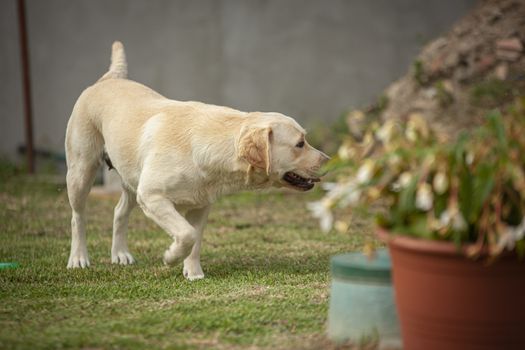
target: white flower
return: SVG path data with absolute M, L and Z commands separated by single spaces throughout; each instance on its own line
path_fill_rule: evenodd
M 472 165 L 474 161 L 474 154 L 472 152 L 468 152 L 466 155 L 466 156 L 465 160 L 467 165 Z
M 516 227 L 516 238 L 517 240 L 521 240 L 525 235 L 525 218 L 523 218 L 521 223 Z
M 350 153 L 348 149 L 348 148 L 343 145 L 343 146 L 340 147 L 338 151 L 338 155 L 341 160 L 349 160 L 350 158 Z
M 396 168 L 401 165 L 402 160 L 400 156 L 399 155 L 394 153 L 387 159 L 388 165 L 391 167 Z
M 356 181 L 352 179 L 344 183 L 339 184 L 337 188 L 333 189 L 329 195 L 333 198 L 337 198 L 340 200 L 339 205 L 341 207 L 351 206 L 355 205 L 359 202 L 361 195 L 362 191 Z
M 378 139 L 384 143 L 386 143 L 390 142 L 390 141 L 394 135 L 395 130 L 396 126 L 396 122 L 394 120 L 390 119 L 391 120 L 388 120 L 376 131 L 376 135 L 377 139 Z
M 408 140 L 412 142 L 416 142 L 418 138 L 418 136 L 416 130 L 413 128 L 407 128 L 405 132 L 405 135 Z
M 456 214 L 452 219 L 452 229 L 456 231 L 465 231 L 467 228 L 467 223 L 465 219 L 462 214 L 458 211 Z
M 400 184 L 402 188 L 407 188 L 412 180 L 412 174 L 411 174 L 408 172 L 403 172 L 399 177 L 399 184 Z
M 439 220 L 440 228 L 444 228 L 449 227 L 456 231 L 464 231 L 467 227 L 467 223 L 463 216 L 457 208 L 449 208 L 441 213 Z
M 339 186 L 341 186 L 338 183 L 334 182 L 325 182 L 320 184 L 323 189 L 324 190 L 328 192 L 333 190 Z
M 416 202 L 415 204 L 418 209 L 425 211 L 427 211 L 431 209 L 433 205 L 433 195 L 431 187 L 428 183 L 423 183 L 419 185 L 416 195 Z
M 338 155 L 341 160 L 348 160 L 354 157 L 355 156 L 355 152 L 351 145 L 351 144 L 348 143 L 346 142 L 342 144 L 338 150 Z
M 362 191 L 360 189 L 356 188 L 350 188 L 347 192 L 345 197 L 341 200 L 340 205 L 342 207 L 344 207 L 348 205 L 356 205 L 359 201 L 360 200 Z
M 319 219 L 320 223 L 320 227 L 323 232 L 329 232 L 332 227 L 333 223 L 333 216 L 330 209 L 330 204 L 331 204 L 328 200 L 324 199 L 322 200 L 308 203 L 307 206 L 310 211 L 315 218 Z
M 506 231 L 500 236 L 497 244 L 499 249 L 508 248 L 506 249 L 510 250 L 514 249 L 516 242 L 520 240 L 524 237 L 525 233 L 525 217 L 518 226 L 510 226 L 506 227 Z
M 442 212 L 439 219 L 439 229 L 444 228 L 450 226 L 451 218 L 451 214 L 450 210 L 447 209 Z
M 399 177 L 391 186 L 392 191 L 397 192 L 401 191 L 404 188 L 408 187 L 412 179 L 412 175 L 408 172 L 403 172 Z
M 327 192 L 324 198 L 319 201 L 307 203 L 307 207 L 315 218 L 319 219 L 321 228 L 324 233 L 330 231 L 334 224 L 334 218 L 331 209 L 337 202 L 339 206 L 344 207 L 350 205 L 355 205 L 359 200 L 362 192 L 355 181 L 352 179 L 343 183 L 326 183 L 322 186 Z
M 390 188 L 391 188 L 392 191 L 396 192 L 400 192 L 402 188 L 399 182 L 400 181 L 395 181 L 397 182 L 392 183 Z
M 433 183 L 433 187 L 436 193 L 441 195 L 441 194 L 445 193 L 448 188 L 448 179 L 447 177 L 444 173 L 440 172 L 434 176 Z
M 425 139 L 429 136 L 429 131 L 428 126 L 424 117 L 421 113 L 412 113 L 409 117 L 406 128 L 405 133 L 406 138 L 412 142 L 416 141 L 421 137 Z
M 364 163 L 358 170 L 356 177 L 358 183 L 360 184 L 364 184 L 370 181 L 373 175 L 375 164 L 372 160 L 368 159 Z
M 513 249 L 515 245 L 514 235 L 511 229 L 509 227 L 506 232 L 505 232 L 499 236 L 497 246 L 500 251 L 507 247 L 508 251 Z

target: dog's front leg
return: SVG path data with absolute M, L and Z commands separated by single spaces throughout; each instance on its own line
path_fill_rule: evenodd
M 174 204 L 159 191 L 151 191 L 138 188 L 137 194 L 137 201 L 144 213 L 162 228 L 172 237 L 174 241 L 169 248 L 164 254 L 164 262 L 167 264 L 174 264 L 180 262 L 189 255 L 197 239 L 197 232 L 191 224 L 175 209 Z
M 189 211 L 186 216 L 186 218 L 195 229 L 197 234 L 197 238 L 190 255 L 184 260 L 184 264 L 183 273 L 185 277 L 191 281 L 204 278 L 204 274 L 200 262 L 200 253 L 203 231 L 206 225 L 209 212 L 211 206 L 206 206 L 206 207 Z

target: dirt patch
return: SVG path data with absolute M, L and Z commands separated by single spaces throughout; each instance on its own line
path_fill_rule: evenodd
M 505 0 L 501 1 L 482 1 L 468 14 L 456 23 L 449 32 L 427 44 L 415 59 L 407 74 L 389 86 L 385 92 L 386 106 L 379 115 L 383 120 L 393 118 L 406 119 L 411 113 L 419 113 L 439 128 L 450 134 L 456 134 L 458 130 L 478 124 L 486 113 L 493 108 L 506 108 L 516 97 L 525 95 L 525 2 L 520 0 Z

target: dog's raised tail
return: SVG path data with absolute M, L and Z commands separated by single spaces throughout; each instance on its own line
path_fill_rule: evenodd
M 111 63 L 110 67 L 108 72 L 103 75 L 99 80 L 100 81 L 113 78 L 117 78 L 123 79 L 127 78 L 127 64 L 126 57 L 123 44 L 119 41 L 115 41 L 112 46 Z

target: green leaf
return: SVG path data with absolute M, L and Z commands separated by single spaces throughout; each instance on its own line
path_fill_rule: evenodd
M 376 216 L 376 224 L 380 227 L 381 227 L 389 229 L 392 227 L 392 219 L 385 213 L 378 213 Z
M 461 173 L 459 177 L 459 204 L 460 210 L 463 216 L 468 219 L 471 218 L 474 211 L 474 181 L 472 175 L 466 166 Z
M 469 216 L 465 216 L 469 223 L 475 223 L 478 217 L 478 215 L 491 192 L 494 186 L 494 174 L 497 169 L 490 164 L 482 163 L 478 167 L 476 173 L 474 177 L 474 185 L 472 201 L 472 210 Z
M 460 168 L 464 166 L 464 160 L 466 151 L 466 147 L 468 140 L 469 136 L 467 132 L 462 132 L 459 136 L 456 142 L 453 147 L 452 152 L 453 158 L 452 156 L 451 162 L 452 160 L 452 168 Z
M 501 114 L 498 110 L 494 110 L 488 113 L 487 118 L 489 122 L 489 126 L 498 140 L 499 146 L 506 150 L 508 145 L 502 118 Z
M 428 220 L 426 214 L 420 214 L 416 215 L 410 217 L 410 223 L 408 229 L 409 233 L 414 236 L 427 239 L 433 239 L 433 234 L 432 230 L 428 227 Z
M 419 175 L 412 177 L 411 181 L 408 186 L 401 191 L 399 199 L 398 208 L 399 213 L 401 217 L 403 217 L 415 210 L 415 195 L 417 184 L 419 180 Z

